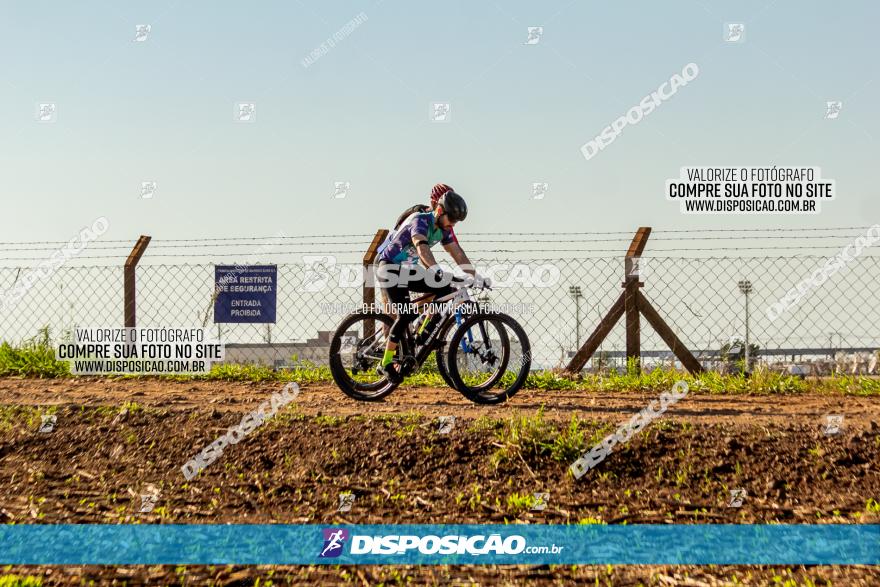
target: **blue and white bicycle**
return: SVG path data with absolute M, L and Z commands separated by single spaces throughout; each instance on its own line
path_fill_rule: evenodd
M 434 352 L 438 372 L 446 383 L 474 402 L 484 404 L 500 403 L 513 396 L 524 384 L 531 366 L 531 353 L 529 341 L 521 325 L 508 315 L 493 311 L 473 299 L 474 284 L 459 287 L 451 294 L 438 298 L 429 293 L 412 301 L 417 307 L 424 308 L 422 315 L 412 323 L 399 344 L 396 361 L 403 377 L 414 374 Z M 345 394 L 359 401 L 378 401 L 390 394 L 398 386 L 375 371 L 383 356 L 389 330 L 395 318 L 372 307 L 351 313 L 344 318 L 331 339 L 329 363 L 334 380 Z M 434 327 L 422 344 L 417 343 L 413 329 L 424 322 L 431 310 L 440 308 Z

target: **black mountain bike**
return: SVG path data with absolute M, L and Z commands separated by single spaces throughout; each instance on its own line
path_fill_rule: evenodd
M 424 309 L 422 315 L 411 323 L 399 344 L 395 361 L 399 371 L 404 377 L 413 374 L 434 353 L 438 370 L 444 381 L 473 402 L 484 404 L 500 403 L 513 396 L 524 384 L 531 366 L 531 353 L 529 341 L 521 325 L 508 315 L 491 311 L 473 299 L 471 293 L 476 287 L 460 287 L 451 294 L 438 298 L 429 293 L 412 301 L 423 308 L 430 302 L 441 308 L 439 319 L 423 344 L 417 344 L 413 329 L 424 321 L 429 311 Z M 354 312 L 344 318 L 331 339 L 329 363 L 333 379 L 346 395 L 360 401 L 378 401 L 390 394 L 399 385 L 376 373 L 376 368 L 382 360 L 393 317 L 372 307 Z

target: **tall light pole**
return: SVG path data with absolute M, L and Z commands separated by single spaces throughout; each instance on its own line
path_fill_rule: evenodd
M 580 347 L 580 300 L 582 297 L 582 291 L 580 286 L 569 286 L 569 294 L 574 298 L 576 306 L 576 338 L 575 353 Z
M 752 283 L 748 280 L 740 280 L 738 283 L 738 288 L 745 296 L 745 363 L 744 370 L 747 374 L 749 371 L 749 358 L 750 351 L 749 344 L 749 295 L 752 291 Z

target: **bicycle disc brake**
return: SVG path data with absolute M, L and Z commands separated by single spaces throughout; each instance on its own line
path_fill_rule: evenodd
M 487 364 L 493 367 L 498 359 L 498 357 L 492 348 L 487 348 L 478 342 L 474 347 L 473 353 L 478 357 L 483 364 Z

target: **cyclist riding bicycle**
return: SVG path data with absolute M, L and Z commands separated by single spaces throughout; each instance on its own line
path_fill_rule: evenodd
M 476 282 L 488 287 L 490 281 L 476 274 L 467 256 L 459 244 L 452 230 L 455 224 L 467 217 L 467 205 L 460 195 L 449 189 L 437 199 L 432 211 L 412 213 L 400 222 L 377 254 L 377 273 L 379 284 L 391 305 L 391 311 L 396 317 L 390 329 L 383 359 L 377 369 L 378 373 L 387 377 L 393 382 L 399 383 L 402 378 L 394 362 L 395 353 L 399 342 L 406 329 L 418 315 L 412 307 L 409 292 L 432 293 L 437 298 L 451 294 L 454 290 L 438 265 L 431 251 L 431 247 L 439 242 L 461 268 L 473 277 Z M 421 325 L 420 332 L 430 331 L 430 320 Z M 419 261 L 428 269 L 421 269 Z
M 446 192 L 455 190 L 450 186 L 442 183 L 438 183 L 433 186 L 429 197 L 430 205 L 422 204 L 416 204 L 406 209 L 397 219 L 392 229 L 377 249 L 376 263 L 378 264 L 379 259 L 378 255 L 387 245 L 396 231 L 404 221 L 414 214 L 429 212 L 436 206 L 438 201 Z M 382 301 L 386 304 L 390 303 L 384 290 L 380 288 Z M 453 238 L 455 238 L 454 231 Z

